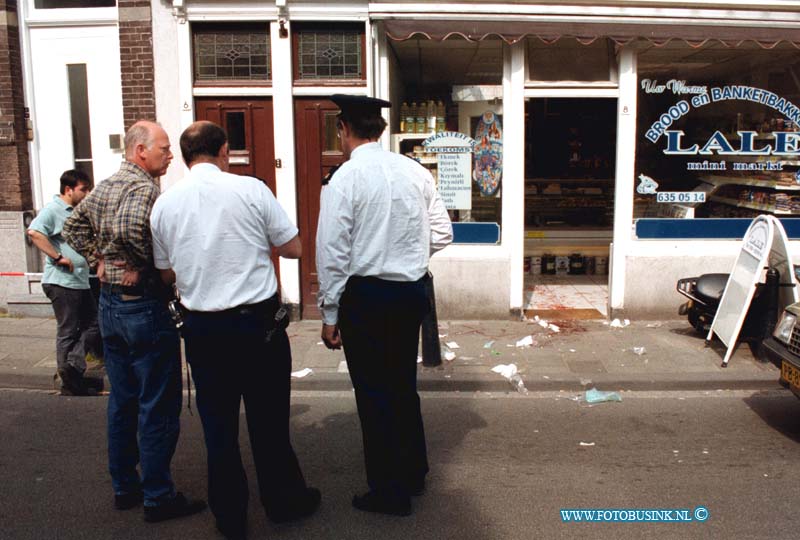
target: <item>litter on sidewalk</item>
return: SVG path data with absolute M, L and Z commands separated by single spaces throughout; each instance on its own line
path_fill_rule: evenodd
M 580 441 L 579 444 L 579 446 L 584 447 L 591 447 L 595 446 L 595 443 L 593 442 L 586 442 Z
M 313 374 L 313 370 L 310 368 L 304 368 L 304 369 L 297 371 L 291 373 L 291 377 L 294 378 L 303 378 L 309 375 Z
M 456 358 L 456 354 L 447 348 L 443 353 L 443 358 L 447 361 L 451 361 L 455 359 Z
M 484 350 L 485 349 L 491 349 L 495 342 L 496 341 L 492 340 L 487 342 L 483 345 Z
M 450 349 L 458 349 L 460 348 L 456 341 L 452 341 L 450 342 L 446 342 L 446 346 Z
M 621 322 L 620 319 L 614 319 L 609 325 L 610 327 L 615 328 L 621 328 L 626 327 L 630 325 L 630 321 L 629 319 L 625 319 Z
M 646 348 L 642 346 L 637 346 L 639 347 L 633 347 L 632 349 L 633 353 L 640 356 L 646 354 Z
M 514 389 L 520 393 L 524 394 L 528 394 L 529 392 L 525 386 L 521 376 L 519 375 L 516 364 L 501 364 L 494 367 L 491 371 L 497 373 L 506 378 Z
M 520 348 L 533 346 L 534 342 L 534 341 L 531 335 L 529 335 L 521 339 L 516 342 L 516 347 Z
M 585 392 L 585 400 L 587 403 L 616 402 L 621 402 L 622 400 L 621 396 L 616 392 L 612 392 L 600 391 L 595 388 L 591 388 Z

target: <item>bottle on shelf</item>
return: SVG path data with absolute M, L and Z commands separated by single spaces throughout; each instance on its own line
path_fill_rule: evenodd
M 436 104 L 433 100 L 427 101 L 427 132 L 435 132 L 437 123 L 437 115 Z
M 404 133 L 415 133 L 416 129 L 416 114 L 417 106 L 416 102 L 412 102 L 408 108 L 406 112 L 405 122 L 405 126 Z
M 427 107 L 425 102 L 421 102 L 416 111 L 416 118 L 415 133 L 426 133 L 426 121 Z
M 407 102 L 403 102 L 401 106 L 400 113 L 400 127 L 399 131 L 402 133 L 406 133 L 406 126 L 407 118 L 409 115 L 409 106 Z
M 446 130 L 446 108 L 443 102 L 439 100 L 436 106 L 436 123 L 435 130 L 438 134 L 438 132 L 442 132 Z

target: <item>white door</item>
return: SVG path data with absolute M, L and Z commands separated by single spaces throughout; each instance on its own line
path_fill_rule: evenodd
M 77 167 L 92 170 L 95 182 L 105 179 L 118 169 L 123 153 L 110 145 L 110 135 L 121 135 L 124 131 L 122 102 L 118 30 L 116 26 L 91 26 L 89 27 L 31 28 L 30 33 L 34 104 L 34 142 L 38 151 L 38 163 L 33 163 L 34 181 L 40 181 L 44 205 L 59 191 L 59 178 L 63 171 Z

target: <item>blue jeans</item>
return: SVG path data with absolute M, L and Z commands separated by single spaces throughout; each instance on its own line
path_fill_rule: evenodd
M 156 505 L 174 496 L 175 491 L 170 472 L 170 463 L 175 450 L 180 430 L 179 417 L 182 396 L 179 335 L 172 324 L 163 301 L 148 297 L 125 301 L 118 294 L 102 291 L 100 298 L 99 318 L 104 347 L 105 367 L 111 386 L 108 408 L 108 440 L 109 466 L 114 492 L 118 495 L 143 490 L 145 506 Z M 141 467 L 141 478 L 136 469 L 138 462 Z

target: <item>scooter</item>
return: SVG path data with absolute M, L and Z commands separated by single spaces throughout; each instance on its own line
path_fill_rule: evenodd
M 679 315 L 686 315 L 689 323 L 701 334 L 707 334 L 715 316 L 729 278 L 729 274 L 715 273 L 677 280 L 676 290 L 689 300 L 679 307 Z M 740 340 L 748 342 L 754 354 L 759 358 L 763 357 L 761 343 L 773 332 L 779 313 L 779 300 L 780 274 L 775 268 L 767 268 L 765 282 L 757 284 L 755 293 L 740 333 Z

